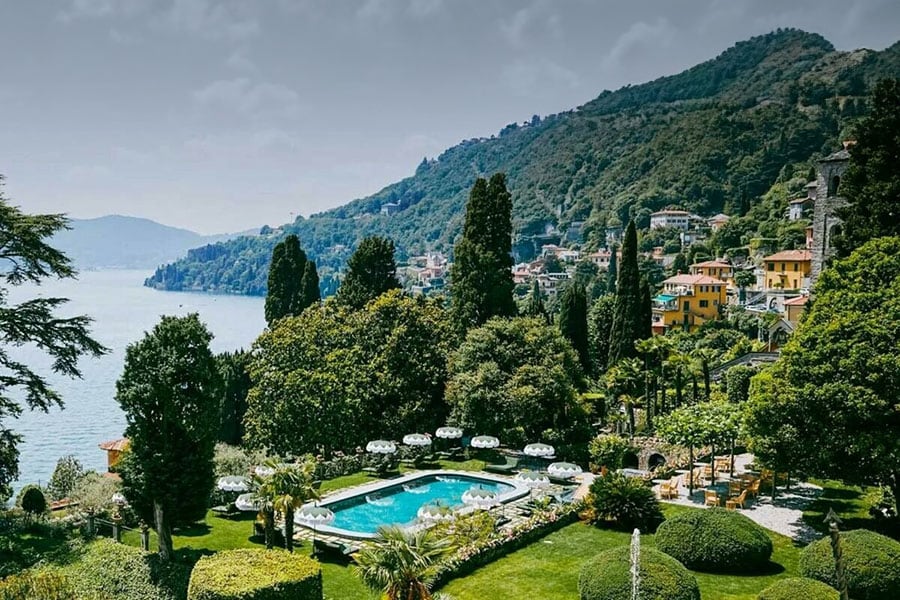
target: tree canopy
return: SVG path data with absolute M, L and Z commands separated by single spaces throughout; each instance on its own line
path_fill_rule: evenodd
M 319 300 L 318 278 L 315 263 L 307 258 L 296 235 L 290 234 L 273 248 L 269 271 L 265 309 L 266 322 L 271 326 L 278 319 L 299 314 L 307 307 Z
M 621 359 L 637 357 L 635 342 L 648 336 L 649 323 L 643 323 L 646 311 L 642 307 L 644 297 L 641 292 L 641 278 L 638 266 L 636 226 L 632 219 L 626 229 L 622 247 L 621 263 L 618 269 L 613 323 L 610 332 L 609 363 L 610 367 Z
M 400 287 L 396 274 L 396 265 L 394 255 L 394 243 L 386 237 L 370 236 L 361 242 L 347 263 L 347 272 L 338 290 L 337 301 L 353 309 L 360 309 L 368 303 L 386 292 Z
M 561 333 L 572 345 L 578 356 L 583 373 L 590 374 L 592 370 L 589 347 L 587 318 L 588 302 L 584 288 L 579 282 L 573 282 L 565 288 L 560 302 L 559 325 Z

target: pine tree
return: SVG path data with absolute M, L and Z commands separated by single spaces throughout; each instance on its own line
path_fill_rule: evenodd
M 560 304 L 559 323 L 560 331 L 570 342 L 578 355 L 584 374 L 590 374 L 591 370 L 587 324 L 587 301 L 585 289 L 581 284 L 575 282 L 566 287 L 563 293 Z
M 298 237 L 292 234 L 288 236 L 274 247 L 269 270 L 265 308 L 265 315 L 267 323 L 271 327 L 274 322 L 285 317 L 298 315 L 313 302 L 304 292 L 302 284 L 308 262 L 306 255 L 300 246 Z
M 396 275 L 396 265 L 394 257 L 395 246 L 391 240 L 377 236 L 371 236 L 363 239 L 349 260 L 347 273 L 340 285 L 336 297 L 338 302 L 355 310 L 361 309 L 370 301 L 390 290 L 401 287 Z
M 616 293 L 617 278 L 618 274 L 617 263 L 617 246 L 613 243 L 610 248 L 610 258 L 607 273 L 607 293 L 612 294 Z
M 870 115 L 859 124 L 857 143 L 850 148 L 850 163 L 837 192 L 849 200 L 850 204 L 839 211 L 839 216 L 844 220 L 842 233 L 835 238 L 835 244 L 840 255 L 846 257 L 855 249 L 871 239 L 888 236 L 900 236 L 900 173 L 897 168 L 900 159 L 900 79 L 885 79 L 877 84 L 872 94 Z
M 527 306 L 525 310 L 527 316 L 539 317 L 549 324 L 549 315 L 543 301 L 543 297 L 538 280 L 536 278 L 533 283 Z
M 512 232 L 512 198 L 506 187 L 505 175 L 497 172 L 489 181 L 482 178 L 477 179 L 472 189 L 467 203 L 462 238 L 454 250 L 454 262 L 451 272 L 452 311 L 457 328 L 461 331 L 480 325 L 495 316 L 513 316 L 518 312 L 513 297 L 512 258 L 511 254 Z
M 672 263 L 669 268 L 670 275 L 676 275 L 680 273 L 687 273 L 689 268 L 687 261 L 687 257 L 680 251 L 675 257 Z
M 614 365 L 622 359 L 636 357 L 635 341 L 642 338 L 641 318 L 643 313 L 641 306 L 640 277 L 637 256 L 637 238 L 635 225 L 632 219 L 626 230 L 622 247 L 622 264 L 619 270 L 616 286 L 616 301 L 613 324 L 610 335 L 611 339 L 610 345 L 609 366 Z

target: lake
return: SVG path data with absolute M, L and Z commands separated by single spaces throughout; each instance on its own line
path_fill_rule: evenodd
M 10 289 L 8 303 L 16 303 L 36 296 L 69 298 L 70 302 L 58 313 L 64 316 L 86 314 L 95 319 L 92 329 L 93 337 L 111 349 L 111 353 L 98 359 L 84 359 L 80 362 L 83 378 L 74 380 L 56 375 L 49 369 L 51 362 L 37 349 L 26 347 L 10 352 L 14 357 L 37 369 L 63 397 L 65 409 L 53 409 L 48 413 L 26 410 L 19 419 L 3 423 L 25 437 L 20 446 L 20 481 L 13 485 L 17 489 L 26 483 L 47 483 L 60 456 L 71 454 L 78 458 L 86 468 L 102 471 L 106 469 L 106 453 L 97 447 L 100 442 L 121 437 L 125 426 L 124 416 L 115 400 L 115 384 L 122 372 L 126 346 L 138 340 L 158 322 L 161 315 L 183 315 L 196 311 L 214 336 L 211 346 L 214 352 L 248 348 L 265 327 L 263 298 L 157 291 L 141 286 L 147 272 L 126 270 L 83 271 L 77 280 L 49 281 L 38 287 L 31 285 Z

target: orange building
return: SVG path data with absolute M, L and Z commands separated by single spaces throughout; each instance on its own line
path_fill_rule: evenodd
M 702 275 L 719 279 L 727 282 L 733 280 L 734 274 L 734 270 L 732 265 L 722 261 L 713 260 L 692 264 L 690 267 L 692 275 Z
M 696 274 L 682 274 L 666 279 L 663 283 L 663 291 L 653 300 L 652 315 L 652 328 L 655 333 L 664 333 L 667 329 L 678 328 L 691 331 L 706 321 L 720 318 L 720 309 L 726 303 L 726 282 L 714 277 Z
M 121 454 L 128 448 L 129 441 L 126 437 L 114 440 L 106 441 L 99 444 L 100 449 L 107 451 L 108 471 L 112 471 L 115 466 L 121 458 Z

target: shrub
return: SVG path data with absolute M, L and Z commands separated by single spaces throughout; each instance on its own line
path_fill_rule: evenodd
M 61 568 L 60 572 L 70 581 L 77 598 L 101 598 L 105 600 L 171 600 L 184 597 L 184 585 L 186 566 L 179 563 L 162 565 L 157 554 L 146 553 L 137 548 L 117 543 L 108 539 L 100 539 L 84 546 L 73 562 Z
M 588 503 L 593 513 L 594 523 L 613 521 L 617 527 L 629 530 L 637 527 L 644 531 L 654 531 L 664 518 L 652 489 L 640 478 L 629 478 L 613 472 L 601 477 L 597 477 L 591 485 Z
M 739 571 L 744 572 L 762 569 L 767 565 L 773 550 L 772 541 L 762 527 L 743 515 L 720 508 L 712 508 L 704 510 L 692 510 L 670 518 L 659 527 L 656 536 L 656 545 L 659 550 L 677 559 L 690 569 L 715 572 Z
M 833 588 L 817 580 L 798 577 L 781 579 L 761 592 L 757 600 L 796 600 L 800 597 L 804 600 L 840 600 L 840 593 Z
M 884 600 L 900 598 L 900 542 L 891 539 L 871 531 L 859 529 L 841 533 L 842 549 L 849 595 L 858 600 Z M 830 539 L 826 537 L 807 546 L 800 555 L 799 569 L 802 576 L 818 580 L 834 587 L 837 585 Z
M 625 456 L 632 448 L 630 443 L 626 438 L 614 434 L 597 436 L 589 442 L 589 451 L 590 463 L 595 470 L 605 467 L 610 470 L 616 470 L 622 468 Z
M 323 600 L 320 566 L 317 562 L 307 557 L 279 550 L 237 549 L 220 552 L 212 556 L 202 558 L 197 562 L 191 575 L 187 598 L 194 600 Z
M 35 485 L 25 486 L 20 495 L 20 506 L 29 515 L 35 516 L 44 514 L 48 508 L 47 500 L 41 488 Z
M 62 575 L 52 572 L 26 571 L 17 575 L 13 575 L 0 581 L 0 600 L 77 600 L 68 581 Z
M 700 600 L 700 591 L 696 579 L 686 568 L 673 558 L 651 548 L 642 548 L 640 552 L 640 600 Z M 579 578 L 578 587 L 581 600 L 631 600 L 632 583 L 630 569 L 631 563 L 629 546 L 623 546 L 601 552 L 582 566 Z

